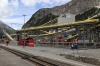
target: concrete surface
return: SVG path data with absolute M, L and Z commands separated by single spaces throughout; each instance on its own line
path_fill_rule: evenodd
M 61 48 L 45 47 L 38 47 L 40 46 L 36 47 L 26 47 L 26 45 L 24 49 L 22 46 L 18 46 L 10 45 L 7 46 L 3 44 L 0 45 L 4 46 L 15 49 L 23 51 L 34 54 L 34 55 L 41 56 L 52 59 L 56 60 L 67 63 L 71 64 L 75 66 L 97 66 L 95 65 L 89 64 L 81 62 L 68 59 L 67 59 L 63 56 L 58 55 L 60 54 L 64 54 L 62 53 L 67 54 L 73 53 L 73 51 L 69 49 Z M 79 52 L 84 52 L 84 50 L 79 50 Z
M 19 57 L 18 57 L 15 55 L 9 52 L 2 49 L 0 51 L 0 66 L 36 66 L 32 64 L 27 61 L 22 59 Z

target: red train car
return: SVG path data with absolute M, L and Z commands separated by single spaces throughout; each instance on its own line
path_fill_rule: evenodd
M 18 41 L 18 45 L 23 46 L 27 46 L 34 47 L 34 39 L 29 37 L 25 39 L 21 39 Z

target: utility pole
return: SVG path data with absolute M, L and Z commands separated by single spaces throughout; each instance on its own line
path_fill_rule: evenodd
M 23 48 L 25 48 L 25 26 L 24 29 L 24 41 Z M 27 15 L 23 14 L 24 18 L 24 26 L 25 24 L 25 16 Z

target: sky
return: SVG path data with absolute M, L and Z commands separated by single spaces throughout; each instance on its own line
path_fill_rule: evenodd
M 15 29 L 20 29 L 24 23 L 24 16 L 22 15 L 26 15 L 25 18 L 25 22 L 27 22 L 36 11 L 42 8 L 52 8 L 52 7 L 61 5 L 66 3 L 72 0 L 0 0 L 0 20 L 11 27 Z

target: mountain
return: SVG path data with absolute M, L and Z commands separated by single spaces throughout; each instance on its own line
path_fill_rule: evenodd
M 60 6 L 56 6 L 52 8 L 44 8 L 40 9 L 34 14 L 32 16 L 26 23 L 27 24 L 24 24 L 22 28 L 25 28 L 37 26 L 41 25 L 49 21 L 50 20 L 51 20 L 61 15 L 62 14 L 71 13 L 76 15 L 79 14 L 84 13 L 84 12 L 89 10 L 95 6 L 96 6 L 100 4 L 100 0 L 73 0 L 65 4 Z
M 84 12 L 85 13 L 77 14 L 75 17 L 76 21 L 80 21 L 83 20 L 88 19 L 88 18 L 98 14 L 100 14 L 100 9 L 96 8 L 98 7 L 94 7 L 89 10 Z
M 0 39 L 3 34 L 2 30 L 5 30 L 8 34 L 12 34 L 16 32 L 14 29 L 9 26 L 5 24 L 1 21 L 0 22 Z

